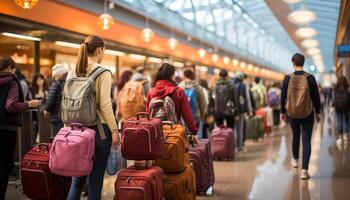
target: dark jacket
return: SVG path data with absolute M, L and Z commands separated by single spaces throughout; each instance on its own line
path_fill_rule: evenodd
M 313 75 L 309 75 L 307 79 L 308 80 L 309 90 L 310 95 L 315 112 L 319 114 L 321 110 L 321 105 L 319 92 L 316 80 L 314 76 Z M 289 82 L 291 78 L 288 74 L 284 79 L 283 83 L 281 97 L 281 112 L 282 114 L 286 114 L 286 108 L 285 108 L 287 97 L 288 88 Z M 294 74 L 297 75 L 302 75 L 306 72 L 302 71 L 295 71 Z M 313 115 L 313 113 L 309 115 Z
M 188 99 L 183 89 L 179 87 L 177 87 L 175 83 L 165 80 L 159 80 L 161 81 L 157 81 L 156 86 L 150 89 L 147 95 L 146 105 L 146 109 L 147 113 L 149 109 L 149 104 L 152 98 L 163 98 L 167 96 L 169 96 L 173 101 L 175 105 L 175 109 L 179 119 L 182 117 L 187 125 L 189 130 L 193 135 L 197 134 L 198 130 L 195 119 L 194 119 Z
M 25 102 L 21 86 L 19 81 L 15 74 L 8 73 L 0 73 L 0 126 L 0 130 L 4 130 L 17 131 L 18 127 L 22 126 L 23 120 L 21 113 L 26 111 L 28 108 L 28 103 Z
M 229 88 L 231 92 L 229 93 L 231 94 L 228 98 L 233 102 L 236 110 L 237 110 L 237 108 L 238 102 L 236 100 L 235 95 L 236 97 L 236 92 L 234 86 L 229 80 L 223 79 L 219 79 L 217 82 L 215 87 L 213 91 L 213 95 L 216 102 L 216 91 L 217 86 L 222 84 L 223 85 L 228 85 Z M 216 110 L 215 116 L 218 117 L 227 117 L 222 113 L 218 113 Z M 214 103 L 216 104 L 218 103 Z M 216 106 L 218 105 L 214 105 Z M 237 114 L 236 112 L 235 114 Z
M 61 121 L 60 116 L 60 112 L 62 97 L 62 92 L 66 81 L 67 75 L 67 74 L 63 75 L 59 80 L 53 82 L 53 83 L 49 89 L 44 109 L 49 112 L 50 112 L 50 117 L 52 122 L 59 122 Z
M 249 94 L 248 93 L 247 87 L 245 83 L 240 79 L 236 78 L 233 83 L 234 83 L 235 91 L 235 102 L 237 102 L 238 106 L 238 113 L 240 114 L 247 113 L 251 111 L 249 108 L 249 103 L 251 103 L 250 99 L 251 99 Z

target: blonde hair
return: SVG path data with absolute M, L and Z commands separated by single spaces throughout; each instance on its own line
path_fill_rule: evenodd
M 87 72 L 88 60 L 88 56 L 91 56 L 95 54 L 96 49 L 101 48 L 103 48 L 105 45 L 103 39 L 98 36 L 92 35 L 91 35 L 87 37 L 81 45 L 78 54 L 76 68 L 76 75 L 79 76 L 85 76 Z

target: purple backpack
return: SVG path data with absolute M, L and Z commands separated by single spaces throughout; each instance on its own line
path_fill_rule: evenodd
M 280 99 L 279 95 L 278 95 L 276 90 L 270 90 L 268 94 L 268 102 L 270 106 L 276 106 L 280 105 Z

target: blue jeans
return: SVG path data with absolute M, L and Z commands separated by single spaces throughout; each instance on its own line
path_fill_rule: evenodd
M 238 149 L 242 149 L 244 146 L 244 126 L 246 115 L 245 113 L 241 113 L 240 115 L 239 113 L 238 120 L 236 120 L 236 145 Z
M 111 137 L 111 133 L 107 125 L 103 124 L 104 131 L 106 135 L 106 139 L 102 140 L 101 141 L 97 126 L 90 127 L 96 131 L 95 152 L 95 157 L 92 170 L 89 176 L 79 177 L 73 177 L 71 187 L 68 196 L 68 200 L 80 200 L 81 194 L 87 178 L 89 178 L 88 193 L 88 200 L 101 200 L 101 191 L 102 191 L 104 175 L 111 147 L 111 143 L 112 139 Z
M 294 160 L 299 158 L 300 136 L 302 133 L 303 150 L 303 154 L 302 169 L 308 169 L 309 162 L 311 154 L 311 140 L 314 122 L 314 114 L 312 113 L 311 115 L 304 119 L 294 119 L 290 118 L 290 122 L 293 134 L 292 148 L 293 156 Z
M 337 128 L 339 134 L 342 135 L 344 133 L 348 133 L 349 131 L 349 112 L 344 113 L 336 112 Z

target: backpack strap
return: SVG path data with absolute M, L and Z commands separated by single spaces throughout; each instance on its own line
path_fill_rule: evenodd
M 104 72 L 108 71 L 110 72 L 109 70 L 100 66 L 99 66 L 95 68 L 92 72 L 88 74 L 88 78 L 89 76 L 92 80 L 96 81 L 97 77 L 103 73 Z M 97 113 L 97 119 L 96 123 L 99 133 L 101 140 L 102 140 L 106 139 L 106 135 L 102 125 L 102 123 L 100 118 Z

